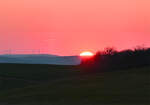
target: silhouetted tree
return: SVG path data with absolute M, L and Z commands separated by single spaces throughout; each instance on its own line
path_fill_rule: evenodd
M 84 70 L 84 71 L 93 72 L 101 72 L 108 71 L 123 70 L 129 68 L 141 67 L 148 66 L 150 65 L 150 48 L 147 48 L 137 47 L 133 50 L 126 50 L 118 52 L 119 51 L 117 51 L 113 48 L 107 48 L 103 51 L 100 52 L 100 51 L 96 53 L 96 54 L 93 58 L 87 59 L 82 61 L 81 66 Z

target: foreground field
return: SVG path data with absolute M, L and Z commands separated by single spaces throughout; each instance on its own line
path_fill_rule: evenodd
M 16 65 L 6 64 L 4 65 L 0 65 L 2 69 L 0 70 L 1 80 L 1 84 L 0 98 L 0 102 L 4 104 L 27 105 L 150 105 L 150 69 L 149 67 L 120 71 L 103 73 L 91 74 L 84 74 L 79 72 L 79 68 L 74 66 L 65 66 L 43 65 Z

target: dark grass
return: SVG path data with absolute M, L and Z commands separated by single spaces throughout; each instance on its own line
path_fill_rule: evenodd
M 13 68 L 16 68 L 15 72 L 13 69 L 8 69 L 7 72 L 3 72 L 6 70 L 2 70 L 3 74 L 8 72 L 11 73 L 7 76 L 15 76 L 19 78 L 18 76 L 23 77 L 24 79 L 39 80 L 42 79 L 40 80 L 44 81 L 34 85 L 27 85 L 21 88 L 19 87 L 15 89 L 15 88 L 3 91 L 0 92 L 0 101 L 1 103 L 12 104 L 19 104 L 24 105 L 22 104 L 31 105 L 149 105 L 150 103 L 150 67 L 137 68 L 124 70 L 125 71 L 118 71 L 102 73 L 96 73 L 92 74 L 80 75 L 80 71 L 78 67 L 68 66 L 45 65 L 21 65 L 17 66 L 17 65 Z M 44 75 L 48 76 L 47 74 L 52 75 L 54 76 L 50 77 L 47 77 L 50 80 L 52 79 L 54 81 L 47 81 L 46 82 L 46 78 L 44 80 Z M 40 77 L 38 79 L 36 75 L 34 75 L 30 76 L 30 73 L 34 73 L 34 72 L 38 72 L 34 74 L 39 75 Z M 41 77 L 40 74 L 44 73 Z M 61 75 L 61 77 L 59 73 L 63 73 Z M 14 84 L 15 85 L 19 83 Z M 11 87 L 11 85 L 8 86 Z
M 21 88 L 31 85 L 35 85 L 36 83 L 25 81 L 17 79 L 12 79 L 8 78 L 10 79 L 6 78 L 0 78 L 0 92 L 9 90 L 17 88 Z
M 54 65 L 46 65 L 28 64 L 0 64 L 0 92 L 6 90 L 10 90 L 18 88 L 23 88 L 23 87 L 35 85 L 44 83 L 48 81 L 49 82 L 57 81 L 57 80 L 71 77 L 77 75 L 79 75 L 79 71 L 77 66 L 72 66 Z
M 44 64 L 46 65 L 40 64 L 0 64 L 0 77 L 6 77 L 11 78 L 9 77 L 15 78 L 34 81 L 43 81 L 57 79 L 59 78 L 71 76 L 77 74 L 79 72 L 77 68 L 79 67 L 75 66 L 71 66 L 57 65 L 48 65 Z

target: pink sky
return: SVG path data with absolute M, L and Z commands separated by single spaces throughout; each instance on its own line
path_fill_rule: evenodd
M 0 3 L 0 51 L 3 50 L 13 49 L 14 50 L 41 49 L 41 52 L 44 52 L 52 54 L 65 55 L 76 55 L 85 50 L 89 50 L 95 52 L 99 50 L 103 50 L 104 48 L 109 46 L 113 46 L 118 49 L 123 49 L 132 48 L 138 45 L 150 46 L 150 0 L 1 0 Z M 20 53 L 25 53 L 24 51 Z

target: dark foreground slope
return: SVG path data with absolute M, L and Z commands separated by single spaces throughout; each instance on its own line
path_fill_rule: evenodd
M 0 91 L 6 90 L 9 89 L 19 88 L 31 85 L 35 85 L 40 83 L 44 83 L 48 81 L 50 82 L 61 79 L 70 77 L 79 74 L 79 70 L 76 68 L 79 68 L 75 66 L 71 66 L 55 65 L 46 65 L 40 64 L 42 65 L 30 64 L 0 64 Z
M 19 65 L 19 66 L 15 65 L 16 70 L 11 69 L 11 70 L 7 69 L 0 71 L 1 75 L 9 77 L 15 77 L 23 83 L 25 82 L 30 83 L 21 87 L 15 88 L 7 90 L 0 92 L 0 102 L 4 104 L 11 105 L 67 105 L 150 105 L 150 67 L 140 68 L 134 69 L 130 69 L 123 71 L 119 71 L 103 73 L 97 73 L 93 74 L 81 75 L 77 67 L 63 66 L 37 65 L 37 67 L 34 65 L 23 66 Z M 9 85 L 18 85 L 14 79 L 14 84 Z M 35 84 L 31 83 L 31 81 L 34 82 L 35 80 Z M 8 69 L 11 66 L 9 65 Z

